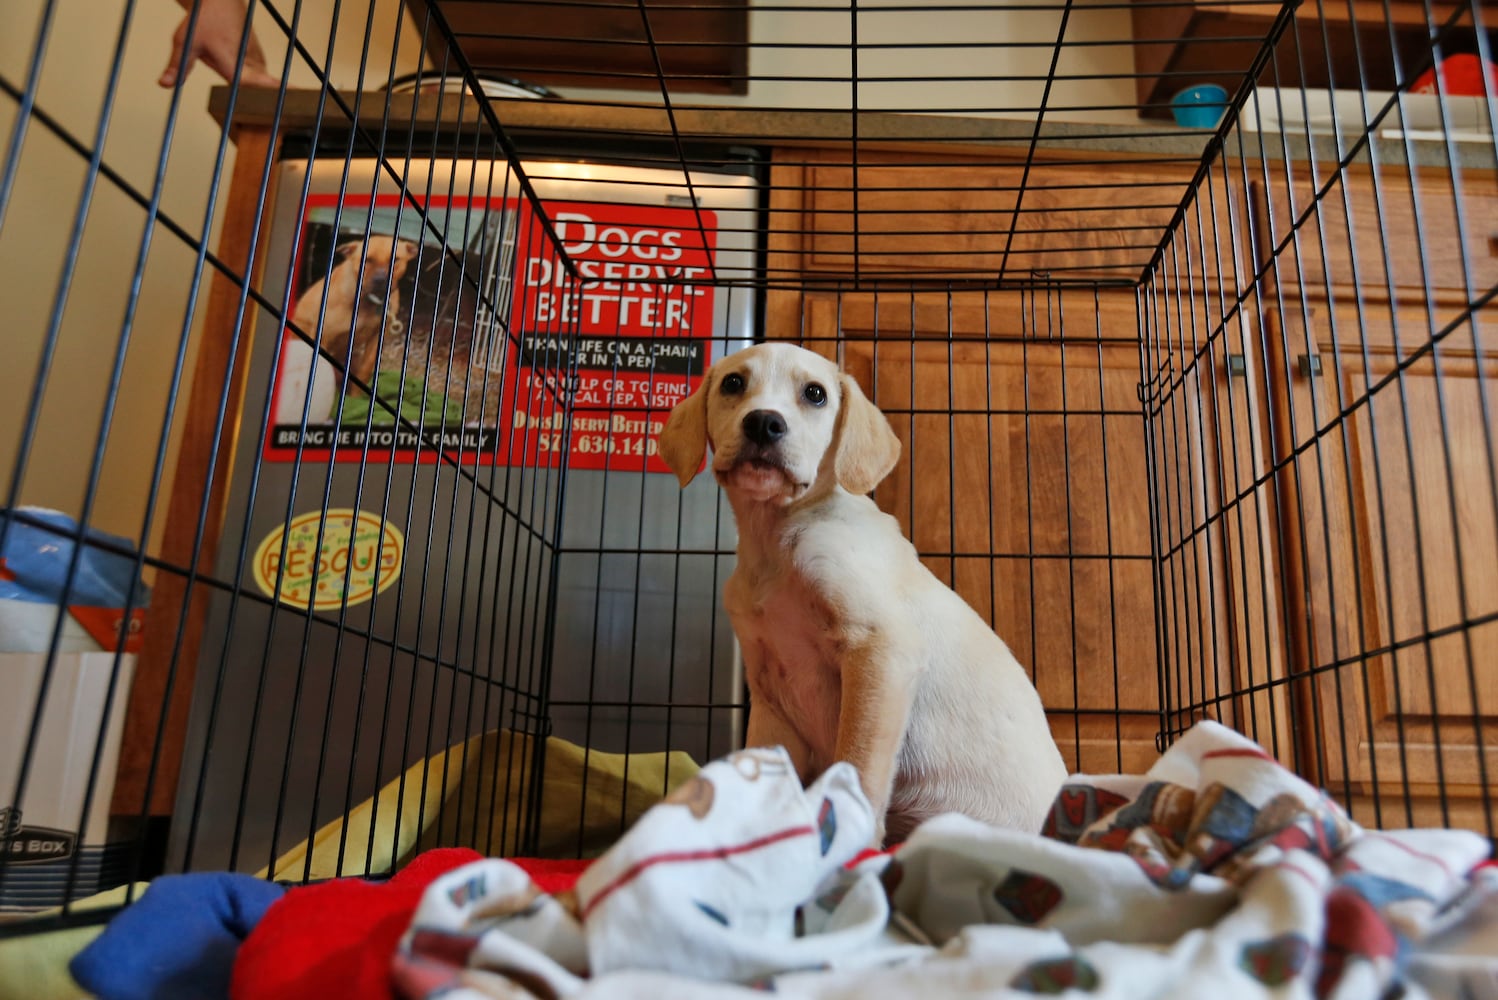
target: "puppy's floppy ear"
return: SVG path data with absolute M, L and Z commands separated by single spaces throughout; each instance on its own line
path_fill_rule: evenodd
M 678 403 L 671 411 L 658 437 L 659 453 L 683 488 L 695 477 L 701 466 L 707 448 L 707 411 L 706 402 L 709 379 L 705 378 L 695 391 Z
M 834 470 L 838 483 L 851 493 L 857 495 L 868 494 L 892 471 L 900 455 L 900 443 L 882 412 L 865 397 L 856 381 L 848 374 L 840 374 L 841 402 L 838 418 L 838 433 L 835 441 Z

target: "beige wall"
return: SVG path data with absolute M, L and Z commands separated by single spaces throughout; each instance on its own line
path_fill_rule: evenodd
M 146 214 L 109 182 L 100 180 L 89 208 L 31 452 L 21 485 L 19 501 L 79 513 L 100 430 Z M 0 234 L 0 301 L 5 305 L 0 345 L 0 503 L 6 496 L 85 181 L 87 162 L 34 121 L 26 132 L 17 182 Z M 172 367 L 179 352 L 194 265 L 194 250 L 159 225 L 154 231 L 112 421 L 92 524 L 129 537 L 139 537 L 164 421 Z M 138 0 L 126 40 L 118 93 L 109 119 L 103 161 L 149 195 L 167 122 L 171 94 L 154 82 L 168 57 L 172 32 L 183 14 L 170 0 Z M 93 144 L 124 12 L 123 0 L 58 0 L 36 105 L 89 145 Z M 214 220 L 209 246 L 213 248 L 234 157 L 230 146 L 216 203 L 207 204 L 221 131 L 205 110 L 214 75 L 200 66 L 185 85 L 161 195 L 162 212 L 195 233 Z M 0 31 L 0 74 L 19 86 L 27 77 L 43 0 L 6 0 L 5 30 Z M 367 0 L 345 0 L 331 77 L 339 88 L 356 86 Z M 382 75 L 388 66 L 399 0 L 376 0 L 376 28 L 370 42 L 371 63 Z M 328 44 L 332 0 L 306 0 L 301 37 L 320 59 Z M 275 43 L 280 30 L 267 21 L 258 31 L 276 73 L 286 47 Z M 0 127 L 8 143 L 19 109 L 8 96 L 0 96 Z M 399 71 L 414 69 L 418 54 L 414 40 L 404 45 Z M 293 85 L 315 85 L 315 79 L 300 60 L 294 61 Z M 168 479 L 149 535 L 160 537 Z M 184 373 L 191 374 L 194 339 L 190 339 Z M 200 323 L 205 301 L 199 296 L 193 320 Z M 183 424 L 179 413 L 172 431 L 173 447 Z
M 923 43 L 971 41 L 974 47 L 868 49 L 860 54 L 857 70 L 861 78 L 884 76 L 926 77 L 913 83 L 864 83 L 859 90 L 859 107 L 868 110 L 907 111 L 949 110 L 956 113 L 1033 118 L 1027 110 L 1039 106 L 1061 20 L 1054 0 L 1036 0 L 1037 9 L 923 12 L 918 10 L 880 11 L 877 0 L 860 4 L 859 44 L 917 46 Z M 793 43 L 828 47 L 798 48 L 755 47 L 751 52 L 750 76 L 788 76 L 792 80 L 754 80 L 744 96 L 672 95 L 677 102 L 839 110 L 850 108 L 852 60 L 847 47 L 853 35 L 847 0 L 802 0 L 799 8 L 828 7 L 827 12 L 755 10 L 749 26 L 753 46 Z M 1133 51 L 1129 9 L 1122 7 L 1091 8 L 1084 0 L 1075 4 L 1068 19 L 1063 52 L 1056 68 L 1058 75 L 1098 75 L 1106 78 L 1057 82 L 1046 101 L 1047 119 L 1137 122 Z M 653 93 L 555 88 L 565 96 L 634 101 L 651 100 Z M 1008 77 L 1000 80 L 945 80 L 941 77 Z M 1116 41 L 1116 45 L 1076 45 L 1083 42 Z M 840 78 L 841 82 L 809 82 L 820 78 Z

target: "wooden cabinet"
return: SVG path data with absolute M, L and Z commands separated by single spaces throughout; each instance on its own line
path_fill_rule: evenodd
M 1258 327 L 1241 311 L 1221 330 L 1196 330 L 1172 316 L 1193 311 L 1189 300 L 1169 293 L 1159 315 L 1149 315 L 1146 331 L 1148 366 L 1155 376 L 1146 393 L 1147 460 L 1159 567 L 1158 584 L 1161 593 L 1162 723 L 1172 739 L 1206 717 L 1247 733 L 1287 765 L 1297 764 L 1293 736 L 1298 724 L 1290 701 L 1278 554 L 1281 521 L 1264 447 L 1257 432 L 1267 405 L 1243 380 L 1225 376 L 1232 361 L 1243 361 Z
M 1305 709 L 1315 720 L 1309 758 L 1323 783 L 1364 808 L 1363 819 L 1393 826 L 1450 822 L 1482 828 L 1481 786 L 1498 778 L 1498 676 L 1488 667 L 1498 661 L 1498 511 L 1494 505 L 1494 448 L 1498 438 L 1498 358 L 1474 352 L 1470 338 L 1450 338 L 1433 351 L 1396 350 L 1393 330 L 1403 329 L 1402 347 L 1430 342 L 1427 312 L 1409 305 L 1365 304 L 1361 311 L 1345 301 L 1311 303 L 1272 317 L 1267 338 L 1295 359 L 1286 372 L 1287 405 L 1281 413 L 1291 427 L 1274 459 L 1287 469 L 1282 496 L 1287 513 L 1300 527 L 1302 573 L 1292 580 L 1285 598 L 1304 611 L 1307 625 L 1301 667 L 1309 676 Z M 1445 787 L 1449 815 L 1442 817 L 1436 791 Z
M 1165 226 L 1149 199 L 1178 202 L 1186 179 L 1157 164 L 1126 167 L 1112 192 L 1081 164 L 1037 162 L 1031 173 L 1036 228 L 1064 230 L 1077 203 L 1046 203 L 1074 183 L 1086 199 L 1127 202 L 1113 217 L 1124 225 L 1061 239 L 1053 231 L 1032 247 L 1044 273 L 1103 278 L 1096 290 L 1038 285 L 1028 291 L 771 289 L 766 298 L 768 336 L 800 342 L 842 362 L 890 417 L 905 454 L 874 498 L 899 520 L 929 567 L 993 624 L 1033 674 L 1070 767 L 1139 772 L 1155 758 L 1157 731 L 1171 737 L 1205 716 L 1239 728 L 1353 808 L 1357 820 L 1390 827 L 1449 823 L 1483 829 L 1482 783 L 1498 779 L 1498 648 L 1498 305 L 1472 310 L 1498 278 L 1491 228 L 1498 206 L 1492 175 L 1467 172 L 1459 200 L 1446 174 L 1346 172 L 1347 189 L 1312 181 L 1304 163 L 1213 171 L 1151 285 L 1109 288 L 1150 226 Z M 778 167 L 771 209 L 770 268 L 836 275 L 858 260 L 921 280 L 1005 267 L 991 234 L 1006 231 L 1015 207 L 1006 164 L 862 153 L 856 193 L 848 164 L 797 149 Z M 896 192 L 920 161 L 932 196 Z
M 772 247 L 794 254 L 796 273 L 834 280 L 856 269 L 866 276 L 992 281 L 1000 273 L 1013 281 L 1040 273 L 1060 279 L 1136 282 L 1159 242 L 1194 173 L 1193 163 L 1111 163 L 1101 168 L 1095 160 L 1043 160 L 1027 167 L 1018 148 L 1018 159 L 1007 162 L 991 154 L 979 158 L 927 153 L 861 153 L 856 171 L 843 151 L 796 150 L 784 152 L 774 188 L 782 191 L 779 213 L 772 203 Z
M 982 295 L 954 294 L 950 321 L 937 295 L 935 323 L 924 325 L 918 309 L 915 339 L 885 344 L 874 338 L 876 312 L 866 296 L 844 297 L 840 318 L 829 302 L 811 299 L 808 330 L 843 331 L 843 365 L 872 392 L 902 441 L 902 460 L 874 498 L 896 516 L 934 574 L 959 592 L 1000 634 L 1032 673 L 1068 765 L 1087 771 L 1141 770 L 1154 758 L 1158 715 L 1155 621 L 1145 480 L 1139 457 L 1144 441 L 1136 394 L 1138 351 L 1131 338 L 1100 344 L 1088 325 L 1078 337 L 1035 340 L 1021 295 L 989 296 L 988 339 L 947 340 L 981 333 Z M 1132 317 L 1133 298 L 1109 300 L 1105 309 Z M 909 315 L 907 301 L 880 302 L 891 313 Z M 891 330 L 893 315 L 876 324 Z
M 1491 172 L 1463 171 L 1459 190 L 1446 170 L 1413 170 L 1391 164 L 1375 171 L 1363 162 L 1329 178 L 1330 165 L 1323 164 L 1314 178 L 1307 163 L 1275 164 L 1265 171 L 1256 203 L 1260 242 L 1273 279 L 1298 309 L 1298 297 L 1353 302 L 1358 299 L 1387 302 L 1391 295 L 1402 295 L 1413 313 L 1428 304 L 1439 329 L 1459 315 L 1471 299 L 1498 284 L 1498 183 Z M 1402 340 L 1415 346 L 1431 337 L 1425 319 L 1413 324 L 1404 318 Z M 1386 316 L 1370 323 L 1370 337 L 1390 340 L 1399 332 Z
M 1483 787 L 1498 778 L 1498 680 L 1488 666 L 1498 659 L 1498 358 L 1498 310 L 1482 299 L 1498 280 L 1489 231 L 1498 215 L 1498 192 L 1491 174 L 1467 172 L 1458 191 L 1445 174 L 1412 174 L 1400 167 L 1377 174 L 1357 168 L 1320 187 L 1272 169 L 1256 200 L 1255 227 L 1268 275 L 1260 350 L 1268 405 L 1259 432 L 1275 477 L 1282 532 L 1282 594 L 1298 715 L 1303 721 L 1302 770 L 1353 804 L 1355 819 L 1386 826 L 1452 823 L 1487 830 L 1498 818 L 1481 816 Z
M 1498 409 L 1497 308 L 1483 300 L 1498 279 L 1489 230 L 1498 211 L 1492 174 L 1466 171 L 1457 190 L 1446 172 L 1354 169 L 1312 179 L 1310 164 L 1277 162 L 1227 172 L 1245 179 L 1203 191 L 1196 208 L 1211 224 L 1183 228 L 1184 256 L 1245 260 L 1222 289 L 1195 279 L 1171 254 L 1146 296 L 1145 353 L 1152 384 L 1149 447 L 1161 578 L 1163 717 L 1169 732 L 1180 732 L 1202 715 L 1236 726 L 1346 803 L 1361 822 L 1386 826 L 1457 824 L 1487 830 L 1482 787 L 1498 776 L 1498 682 L 1486 668 L 1498 654 Z
M 1139 382 L 1138 306 L 1133 290 L 923 291 L 897 285 L 878 291 L 771 290 L 767 296 L 767 336 L 800 343 L 840 362 L 886 414 L 902 443 L 901 462 L 874 494 L 881 508 L 895 516 L 931 571 L 958 592 L 1003 637 L 1034 678 L 1068 767 L 1099 772 L 1142 771 L 1155 760 L 1160 719 L 1156 608 Z M 858 250 L 864 264 L 917 279 L 999 269 L 1021 167 L 963 162 L 933 169 L 931 156 L 882 155 L 860 166 L 856 202 L 849 166 L 796 149 L 775 177 L 769 266 L 831 272 L 848 269 L 854 251 L 853 205 L 858 204 Z M 1132 277 L 1144 233 L 1098 227 L 1095 232 L 1022 244 L 1053 268 L 1091 268 L 1126 259 Z M 1024 220 L 1026 227 L 1081 226 L 1081 214 L 1064 223 L 1065 198 L 1103 200 L 1110 192 L 1062 187 L 1096 180 L 1096 168 L 1045 163 L 1031 171 L 1043 188 L 1024 199 L 1037 213 Z M 1141 220 L 1178 194 L 1185 178 L 1138 169 L 1147 200 L 1161 205 L 1116 213 Z M 932 193 L 897 192 L 918 168 Z

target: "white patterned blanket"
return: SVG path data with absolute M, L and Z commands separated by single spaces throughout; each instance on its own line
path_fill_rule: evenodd
M 549 997 L 726 1000 L 773 993 L 788 997 L 1030 997 L 1049 994 L 1109 998 L 1447 997 L 1498 1000 L 1498 875 L 1485 838 L 1458 830 L 1363 830 L 1326 796 L 1283 768 L 1248 739 L 1214 723 L 1200 723 L 1141 776 L 1076 776 L 1062 789 L 1042 836 L 995 830 L 956 815 L 930 820 L 895 853 L 853 863 L 872 836 L 873 820 L 852 768 L 838 764 L 804 791 L 781 751 L 745 751 L 716 762 L 641 820 L 580 877 L 574 894 L 543 896 L 520 869 L 502 860 L 487 860 L 452 871 L 430 886 L 394 961 L 393 982 L 411 1000 Z

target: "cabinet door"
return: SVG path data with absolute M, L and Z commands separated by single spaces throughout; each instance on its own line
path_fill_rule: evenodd
M 808 151 L 787 154 L 782 177 L 798 171 L 802 197 L 795 199 L 799 217 L 772 209 L 771 227 L 800 237 L 801 265 L 808 273 L 826 277 L 846 276 L 855 267 L 866 277 L 993 281 L 999 275 L 1013 281 L 1041 273 L 1059 278 L 1133 282 L 1147 263 L 1195 172 L 1194 165 L 1115 163 L 1101 169 L 1094 160 L 1025 162 L 1022 157 L 996 153 L 986 157 L 896 153 L 881 150 L 861 153 L 856 171 L 844 152 Z
M 1139 365 L 1134 296 L 1097 297 L 1090 292 L 1063 300 L 1017 293 L 806 295 L 796 333 L 806 345 L 839 360 L 885 413 L 902 442 L 902 460 L 874 495 L 881 507 L 896 517 L 931 571 L 960 594 L 1004 638 L 1035 679 L 1068 767 L 1097 772 L 1140 771 L 1155 760 L 1159 712 L 1154 586 L 1144 461 L 1143 420 L 1136 392 Z
M 1439 326 L 1456 319 L 1470 299 L 1498 283 L 1498 184 L 1491 172 L 1464 171 L 1459 200 L 1449 172 L 1443 169 L 1411 170 L 1387 164 L 1375 172 L 1367 163 L 1366 152 L 1350 166 L 1329 177 L 1325 163 L 1316 172 L 1304 161 L 1279 162 L 1265 167 L 1260 187 L 1267 191 L 1267 204 L 1259 204 L 1261 247 L 1280 251 L 1272 275 L 1287 294 L 1303 289 L 1310 296 L 1332 300 L 1387 299 L 1392 295 L 1423 294 L 1426 288 Z
M 1140 325 L 1144 348 L 1144 396 L 1149 428 L 1148 457 L 1161 596 L 1162 670 L 1166 736 L 1175 739 L 1204 717 L 1240 729 L 1289 767 L 1301 764 L 1284 647 L 1286 627 L 1281 591 L 1277 502 L 1260 427 L 1268 410 L 1259 327 L 1260 305 L 1251 260 L 1245 173 L 1221 161 L 1204 178 L 1140 298 Z
M 1282 597 L 1278 502 L 1265 440 L 1258 429 L 1266 424 L 1269 404 L 1255 308 L 1235 308 L 1215 323 L 1182 323 L 1176 308 L 1179 298 L 1172 294 L 1150 298 L 1145 308 L 1149 470 L 1162 602 L 1161 624 L 1166 733 L 1174 739 L 1202 719 L 1211 719 L 1245 732 L 1289 768 L 1302 765 L 1285 652 L 1287 626 Z
M 1315 725 L 1315 772 L 1324 786 L 1352 801 L 1357 819 L 1385 826 L 1455 824 L 1492 830 L 1482 812 L 1482 785 L 1498 780 L 1498 568 L 1498 496 L 1494 450 L 1498 445 L 1498 365 L 1490 342 L 1482 352 L 1482 327 L 1465 326 L 1444 336 L 1434 350 L 1415 350 L 1433 339 L 1425 310 L 1406 306 L 1298 303 L 1271 323 L 1271 348 L 1284 356 L 1289 428 L 1275 452 L 1298 562 L 1303 569 L 1286 599 L 1307 624 L 1302 668 L 1310 681 L 1302 711 Z M 1498 319 L 1489 309 L 1486 330 Z

